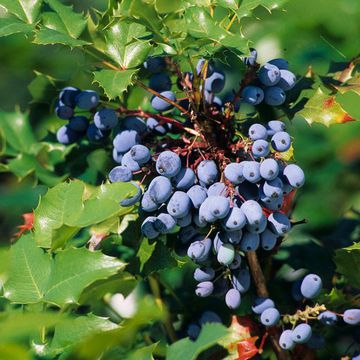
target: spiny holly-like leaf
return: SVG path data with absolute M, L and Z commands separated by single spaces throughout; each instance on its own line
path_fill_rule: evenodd
M 23 21 L 31 24 L 35 22 L 40 12 L 40 10 L 43 0 L 0 0 L 0 6 L 3 6 L 9 13 L 13 14 Z
M 55 257 L 52 267 L 51 274 L 44 299 L 46 301 L 61 306 L 71 303 L 77 302 L 84 288 L 88 286 L 92 283 L 97 280 L 106 278 L 114 274 L 125 267 L 124 263 L 114 258 L 104 255 L 100 251 L 92 252 L 84 248 L 77 249 L 75 248 L 70 248 L 58 253 Z
M 78 180 L 60 184 L 49 190 L 47 194 L 42 198 L 35 212 L 35 220 L 34 225 L 36 242 L 41 246 L 55 248 L 63 246 L 80 228 L 96 224 L 104 221 L 112 217 L 118 217 L 131 211 L 131 207 L 127 208 L 122 207 L 118 204 L 122 199 L 135 194 L 136 190 L 134 186 L 128 183 L 122 183 L 104 184 L 98 187 L 90 187 Z
M 236 13 L 239 19 L 240 18 L 247 16 L 251 16 L 253 10 L 259 6 L 261 6 L 268 10 L 270 12 L 276 9 L 285 4 L 288 0 L 244 0 L 242 1 L 241 1 L 237 11 L 236 12 Z
M 336 100 L 335 96 L 325 94 L 319 87 L 314 95 L 310 98 L 303 108 L 298 114 L 304 118 L 310 125 L 315 122 L 316 123 L 321 123 L 327 126 L 334 124 L 343 123 L 355 120 L 349 115 L 345 111 Z
M 148 40 L 139 40 L 139 38 L 146 36 L 148 33 L 144 26 L 134 22 L 118 21 L 111 26 L 105 33 L 106 41 L 106 54 L 124 69 L 135 67 L 143 63 L 151 49 L 151 46 Z
M 224 28 L 217 24 L 208 11 L 208 9 L 200 7 L 192 7 L 187 9 L 185 13 L 185 17 L 187 24 L 187 29 L 190 35 L 196 38 L 207 40 L 210 40 L 219 44 L 235 48 L 240 51 L 247 51 L 247 43 L 240 33 L 232 33 L 228 31 Z
M 66 29 L 69 35 L 74 38 L 78 38 L 84 29 L 86 25 L 87 21 L 82 14 L 73 11 L 72 6 L 67 6 L 63 4 L 57 0 L 47 0 L 47 2 L 54 11 L 58 14 Z
M 354 269 L 358 269 L 360 265 L 360 243 L 356 243 L 349 247 L 337 250 L 335 254 L 335 259 L 336 267 L 337 271 L 345 276 L 349 281 L 351 285 L 360 288 L 360 279 L 356 270 Z
M 36 245 L 32 235 L 29 234 L 21 237 L 16 244 L 11 247 L 10 254 L 10 262 L 9 277 L 4 286 L 4 295 L 11 301 L 17 303 L 26 304 L 42 302 L 48 302 L 60 306 L 71 303 L 76 303 L 84 289 L 97 280 L 108 278 L 124 268 L 125 264 L 117 259 L 104 255 L 100 252 L 92 252 L 85 248 L 69 248 L 60 252 L 53 258 Z
M 110 330 L 117 328 L 117 325 L 113 323 L 106 318 L 96 316 L 92 314 L 88 314 L 87 316 L 80 316 L 76 318 L 71 322 L 61 323 L 55 327 L 54 336 L 49 346 L 45 350 L 46 355 L 53 357 L 64 352 L 68 352 L 73 346 L 87 336 L 89 336 L 94 333 Z
M 10 259 L 9 280 L 6 282 L 4 296 L 10 300 L 17 303 L 36 303 L 43 299 L 44 294 L 46 290 L 51 269 L 51 259 L 49 254 L 47 254 L 41 249 L 35 246 L 32 235 L 24 235 L 11 247 L 10 254 Z
M 35 32 L 34 43 L 40 45 L 48 45 L 61 44 L 66 45 L 72 47 L 76 47 L 85 45 L 90 43 L 79 39 L 75 39 L 68 35 L 64 33 L 42 26 L 39 31 Z
M 34 28 L 34 25 L 25 23 L 19 20 L 15 17 L 9 17 L 7 18 L 0 18 L 0 37 L 8 36 L 13 34 L 20 33 L 27 33 L 31 32 Z
M 196 341 L 192 341 L 188 338 L 181 339 L 170 346 L 168 349 L 166 360 L 180 360 L 185 359 L 190 360 L 194 360 L 205 350 L 209 348 L 214 345 L 218 344 L 221 340 L 227 336 L 228 332 L 227 328 L 221 324 L 215 323 L 208 323 L 202 326 L 201 332 L 199 336 Z
M 339 86 L 336 86 L 336 89 L 342 94 L 343 94 L 349 91 L 352 91 L 359 95 L 360 95 L 360 73 L 358 73 L 354 75 L 356 76 L 351 77 L 347 82 Z
M 106 95 L 109 99 L 114 99 L 122 95 L 132 83 L 133 78 L 137 71 L 138 70 L 126 70 L 122 71 L 110 70 L 102 70 L 94 72 L 94 82 L 97 82 L 103 88 Z
M 162 0 L 155 0 L 155 7 L 156 11 L 160 14 L 174 13 L 179 11 L 183 11 L 185 9 L 186 5 L 185 1 L 181 0 L 174 1 Z

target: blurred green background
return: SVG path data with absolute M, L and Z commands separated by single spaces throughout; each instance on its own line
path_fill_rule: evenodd
M 242 30 L 245 36 L 252 40 L 259 53 L 260 63 L 274 57 L 283 56 L 287 58 L 293 71 L 303 76 L 310 65 L 315 75 L 324 76 L 332 63 L 348 61 L 360 52 L 360 2 L 355 0 L 316 0 L 289 1 L 289 2 L 270 13 L 264 8 L 257 8 L 255 18 L 242 18 Z M 305 218 L 309 221 L 301 230 L 311 233 L 322 240 L 329 239 L 344 217 L 355 219 L 356 215 L 350 211 L 351 208 L 360 209 L 360 122 L 351 122 L 340 125 L 334 125 L 329 129 L 317 123 L 310 128 L 302 118 L 295 118 L 289 128 L 295 139 L 295 155 L 298 162 L 305 170 L 307 177 L 306 185 L 299 194 L 294 216 L 298 220 Z M 47 74 L 68 84 L 76 83 L 91 86 L 90 68 L 86 57 L 77 50 L 69 50 L 59 46 L 36 46 L 31 44 L 31 40 L 21 35 L 15 35 L 8 38 L 0 38 L 0 72 L 1 76 L 0 89 L 0 109 L 11 111 L 18 106 L 25 112 L 30 104 L 32 125 L 39 138 L 46 136 L 48 130 L 54 130 L 58 125 L 50 111 L 50 104 L 32 104 L 28 86 L 35 76 L 34 70 Z M 34 187 L 30 181 L 17 182 L 12 176 L 2 174 L 0 190 L 0 236 L 2 241 L 7 241 L 21 222 L 21 214 L 30 211 L 37 205 L 38 195 L 46 191 L 43 186 Z M 340 98 L 341 105 L 355 118 L 360 119 L 359 97 L 354 93 L 349 92 Z M 75 5 L 76 10 L 86 10 L 93 5 L 102 10 L 106 7 L 107 1 L 93 0 L 91 1 L 63 1 Z M 349 235 L 343 235 L 333 246 L 337 247 L 351 243 Z M 357 221 L 346 221 L 351 232 Z

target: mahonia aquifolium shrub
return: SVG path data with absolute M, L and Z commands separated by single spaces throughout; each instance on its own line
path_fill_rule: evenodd
M 57 131 L 57 140 L 63 144 L 71 144 L 86 136 L 90 142 L 101 143 L 105 138 L 112 136 L 114 168 L 109 173 L 109 182 L 132 182 L 137 189 L 136 195 L 121 202 L 124 207 L 138 204 L 142 221 L 141 230 L 144 236 L 153 241 L 163 234 L 178 233 L 175 249 L 179 256 L 187 256 L 198 265 L 193 276 L 197 283 L 195 292 L 198 297 L 221 296 L 229 309 L 238 309 L 241 305 L 242 295 L 249 290 L 252 279 L 246 260 L 246 253 L 258 251 L 271 251 L 280 245 L 284 236 L 291 230 L 293 224 L 288 215 L 288 204 L 296 190 L 304 186 L 305 174 L 299 166 L 286 160 L 285 154 L 292 150 L 292 140 L 281 120 L 273 120 L 264 124 L 253 122 L 244 136 L 230 115 L 238 111 L 243 104 L 277 106 L 284 104 L 287 92 L 295 86 L 296 77 L 289 69 L 288 61 L 281 59 L 273 59 L 260 67 L 256 62 L 257 50 L 251 49 L 250 56 L 244 59 L 249 71 L 238 92 L 221 98 L 216 95 L 224 89 L 226 79 L 225 74 L 211 60 L 199 59 L 194 73 L 186 72 L 178 74 L 177 88 L 186 93 L 187 97 L 177 100 L 169 74 L 169 60 L 162 57 L 150 57 L 143 66 L 150 74 L 148 86 L 154 93 L 151 102 L 154 113 L 105 108 L 96 91 L 67 87 L 60 92 L 55 109 L 56 116 L 69 122 Z M 278 326 L 281 321 L 285 325 L 279 339 L 280 348 L 290 351 L 297 344 L 306 344 L 311 348 L 317 349 L 324 346 L 324 338 L 318 333 L 313 333 L 311 325 L 312 320 L 327 326 L 335 325 L 340 315 L 344 322 L 351 325 L 360 325 L 360 309 L 350 309 L 339 315 L 318 304 L 298 311 L 293 315 L 282 315 L 270 297 L 259 297 L 254 300 L 252 311 L 264 327 Z M 322 289 L 322 280 L 317 274 L 309 274 L 294 283 L 292 295 L 296 301 L 317 299 Z M 204 323 L 222 321 L 214 311 L 205 311 L 199 319 L 189 324 L 187 334 L 193 341 L 197 338 Z M 166 116 L 176 108 L 182 111 L 183 122 Z M 195 109 L 194 90 L 198 87 L 200 95 L 200 111 Z M 184 136 L 177 141 L 168 134 L 180 132 Z M 77 110 L 88 111 L 91 117 L 76 114 Z

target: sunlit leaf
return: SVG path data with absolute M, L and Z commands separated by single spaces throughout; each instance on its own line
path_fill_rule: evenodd
M 43 0 L 0 0 L 0 6 L 2 6 L 12 14 L 13 14 L 23 21 L 31 24 L 35 22 L 40 12 L 40 10 Z
M 11 17 L 7 18 L 0 18 L 0 37 L 7 36 L 18 33 L 23 33 L 25 34 L 31 32 L 34 28 L 33 24 L 28 24 L 23 22 L 19 20 L 15 17 Z

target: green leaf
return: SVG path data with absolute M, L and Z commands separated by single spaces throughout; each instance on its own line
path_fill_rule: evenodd
M 233 10 L 237 10 L 239 7 L 239 3 L 241 3 L 241 1 L 237 0 L 218 0 L 216 1 L 217 5 L 218 5 L 225 8 Z M 244 0 L 243 2 L 245 2 Z
M 111 26 L 105 33 L 106 43 L 106 54 L 124 69 L 133 68 L 143 63 L 152 47 L 151 46 L 149 40 L 138 40 L 148 34 L 144 26 L 133 22 L 118 21 Z
M 117 328 L 117 325 L 113 323 L 106 318 L 96 316 L 92 314 L 88 314 L 87 316 L 80 316 L 76 318 L 71 322 L 61 323 L 55 327 L 54 336 L 50 344 L 46 349 L 45 352 L 47 356 L 55 357 L 57 355 L 69 350 L 69 349 L 79 342 L 85 337 L 90 335 L 93 333 L 111 330 Z
M 155 7 L 156 11 L 160 14 L 174 13 L 179 11 L 183 11 L 185 8 L 186 3 L 182 0 L 173 1 L 163 0 L 155 0 Z
M 228 335 L 228 331 L 227 328 L 220 324 L 216 323 L 208 323 L 203 326 L 200 334 L 196 341 L 192 341 L 188 338 L 181 339 L 170 346 L 167 353 L 166 360 L 180 360 L 185 359 L 190 360 L 194 360 L 205 350 L 218 343 Z
M 106 294 L 111 293 L 111 294 L 120 293 L 126 296 L 134 289 L 137 283 L 136 278 L 132 275 L 126 272 L 122 272 L 104 280 L 99 280 L 91 284 L 89 287 L 85 288 L 79 299 L 79 304 L 90 304 L 95 303 L 99 300 L 103 298 Z
M 92 252 L 84 248 L 77 249 L 71 248 L 60 252 L 57 254 L 53 263 L 51 274 L 44 299 L 46 301 L 61 306 L 71 303 L 77 303 L 83 289 L 92 283 L 97 280 L 106 278 L 114 274 L 125 267 L 125 263 L 111 257 L 104 255 L 100 252 Z
M 48 75 L 35 71 L 35 77 L 28 86 L 29 91 L 32 96 L 33 102 L 49 104 L 54 98 L 58 92 L 56 85 L 55 79 Z
M 336 270 L 347 278 L 351 285 L 360 288 L 360 279 L 355 269 L 358 269 L 360 265 L 360 243 L 356 243 L 351 246 L 343 249 L 336 250 L 335 257 Z
M 94 72 L 94 82 L 97 82 L 104 90 L 104 92 L 109 99 L 114 99 L 122 95 L 127 89 L 129 85 L 132 85 L 132 81 L 135 74 L 136 74 L 137 70 L 126 70 L 122 71 L 110 70 L 102 70 Z
M 259 6 L 261 6 L 268 10 L 270 12 L 273 10 L 278 8 L 287 2 L 289 0 L 243 0 L 236 13 L 239 19 L 240 18 L 252 15 L 252 11 Z M 230 2 L 234 2 L 236 1 L 232 1 Z
M 143 270 L 145 264 L 151 257 L 156 245 L 155 243 L 151 243 L 151 245 L 149 241 L 147 238 L 143 238 L 137 254 L 137 258 L 139 258 L 140 264 L 140 271 L 144 271 Z
M 131 352 L 127 355 L 126 356 L 124 360 L 154 360 L 153 353 L 157 345 L 158 344 L 151 344 L 153 345 L 146 346 L 142 348 L 135 350 Z
M 63 4 L 57 0 L 47 0 L 47 2 L 54 11 L 58 14 L 66 29 L 69 35 L 74 38 L 78 38 L 83 31 L 86 25 L 87 20 L 82 14 L 74 12 L 71 6 L 67 6 Z
M 21 21 L 14 17 L 10 17 L 6 18 L 0 18 L 0 37 L 8 36 L 13 34 L 20 33 L 27 33 L 31 32 L 34 28 L 34 25 L 30 24 L 27 24 Z
M 6 112 L 0 111 L 0 125 L 1 133 L 5 140 L 6 144 L 12 148 L 17 151 L 22 152 L 28 153 L 35 142 L 35 138 L 32 131 L 28 117 L 28 114 L 24 114 L 18 111 L 14 112 Z
M 106 184 L 96 187 L 91 187 L 87 186 L 81 181 L 76 180 L 66 183 L 62 183 L 49 190 L 47 194 L 42 198 L 35 212 L 35 220 L 34 225 L 36 242 L 43 247 L 57 248 L 62 246 L 81 228 L 93 225 L 104 221 L 112 217 L 118 217 L 131 211 L 131 207 L 125 208 L 120 206 L 119 203 L 122 199 L 135 195 L 136 191 L 135 187 L 129 183 L 120 183 Z M 67 233 L 63 234 L 66 229 Z
M 9 278 L 4 287 L 5 288 L 4 295 L 7 298 L 11 301 L 17 303 L 36 303 L 43 299 L 44 293 L 45 293 L 50 273 L 51 260 L 49 254 L 47 254 L 41 249 L 35 246 L 33 239 L 31 235 L 24 235 L 11 247 L 10 254 L 10 259 Z
M 0 0 L 0 6 L 3 6 L 7 11 L 16 16 L 23 21 L 31 24 L 35 22 L 40 12 L 40 9 L 42 4 L 42 0 Z
M 24 360 L 31 360 L 32 358 L 30 354 L 29 353 L 27 348 L 21 345 L 13 343 L 6 343 L 4 344 L 0 344 L 0 359 Z
M 177 266 L 177 262 L 172 256 L 169 250 L 161 241 L 157 241 L 156 244 L 155 249 L 151 251 L 151 255 L 144 265 L 143 271 L 147 276 L 153 272 Z
M 310 125 L 315 122 L 316 123 L 320 123 L 326 126 L 331 126 L 329 125 L 343 123 L 354 120 L 351 116 L 344 111 L 344 110 L 336 100 L 335 96 L 325 94 L 319 87 L 314 94 L 307 102 L 302 110 L 297 113 L 298 115 L 303 117 L 308 123 Z
M 210 14 L 206 8 L 196 7 L 192 7 L 187 9 L 185 13 L 185 17 L 187 24 L 187 29 L 190 35 L 196 38 L 213 41 L 220 45 L 232 47 L 238 50 L 243 51 L 247 51 L 247 43 L 240 33 L 235 34 L 228 31 L 224 28 L 220 26 Z
M 55 30 L 50 29 L 43 26 L 40 30 L 35 33 L 34 43 L 40 45 L 48 45 L 61 44 L 66 45 L 72 47 L 76 47 L 86 45 L 90 43 L 79 39 L 75 39 L 68 35 Z
M 14 303 L 28 304 L 42 302 L 48 302 L 59 306 L 60 307 L 73 303 L 77 303 L 83 290 L 97 280 L 108 278 L 124 268 L 125 264 L 117 259 L 104 255 L 100 252 L 92 252 L 85 248 L 69 248 L 60 252 L 52 259 L 49 254 L 45 253 L 42 249 L 37 247 L 31 234 L 21 237 L 15 245 L 11 247 L 10 254 L 10 264 L 9 277 L 4 286 L 4 296 Z
M 139 334 L 140 329 L 145 326 L 149 326 L 152 322 L 164 319 L 165 315 L 164 311 L 159 308 L 155 303 L 152 297 L 148 296 L 145 296 L 139 305 L 138 310 L 134 317 L 123 322 L 120 328 L 92 335 L 82 340 L 74 350 L 69 358 L 75 360 L 79 359 L 84 360 L 92 360 L 100 357 L 103 352 L 115 346 L 120 347 L 125 349 L 129 349 Z

